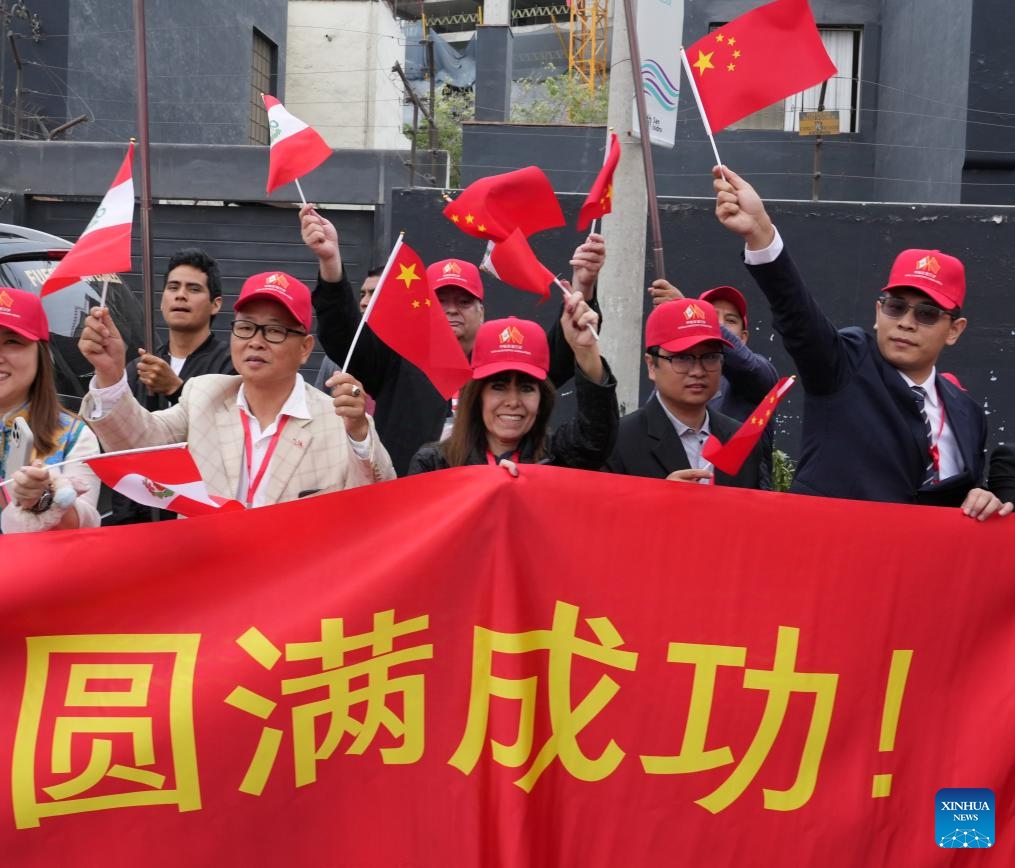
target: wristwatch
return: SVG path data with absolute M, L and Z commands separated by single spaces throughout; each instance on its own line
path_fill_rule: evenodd
M 47 488 L 35 504 L 27 510 L 35 514 L 40 514 L 49 510 L 52 505 L 54 498 L 53 492 L 51 488 Z

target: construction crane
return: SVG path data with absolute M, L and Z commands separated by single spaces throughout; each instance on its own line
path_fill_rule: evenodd
M 609 0 L 570 0 L 569 72 L 580 76 L 591 94 L 606 81 L 608 44 L 607 36 L 609 7 Z

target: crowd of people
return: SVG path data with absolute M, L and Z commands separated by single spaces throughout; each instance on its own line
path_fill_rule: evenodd
M 187 442 L 210 494 L 257 507 L 453 467 L 490 464 L 517 476 L 520 464 L 537 463 L 680 482 L 771 489 L 773 440 L 768 431 L 736 473 L 723 473 L 705 458 L 708 439 L 727 442 L 779 378 L 771 361 L 748 348 L 748 311 L 744 295 L 733 286 L 715 286 L 692 298 L 664 279 L 647 288 L 654 307 L 645 324 L 644 360 L 654 391 L 642 407 L 620 419 L 614 375 L 599 349 L 598 277 L 607 253 L 604 237 L 593 233 L 574 251 L 570 285 L 551 328 L 514 317 L 484 322 L 484 288 L 476 265 L 453 258 L 429 265 L 426 277 L 472 369 L 472 378 L 449 400 L 413 365 L 364 328 L 345 372 L 335 362 L 347 356 L 381 271 L 374 268 L 357 292 L 345 272 L 337 232 L 329 221 L 308 204 L 299 211 L 301 237 L 319 265 L 315 290 L 280 270 L 253 275 L 245 281 L 233 309 L 228 348 L 210 328 L 222 305 L 221 277 L 215 261 L 201 250 L 181 250 L 169 260 L 160 307 L 169 339 L 159 348 L 127 348 L 107 309 L 96 307 L 87 316 L 78 347 L 95 372 L 78 416 L 61 407 L 54 383 L 46 317 L 38 297 L 15 289 L 0 289 L 0 467 L 3 534 L 98 526 L 99 482 L 82 460 L 109 451 Z M 1015 495 L 1015 450 L 1000 446 L 988 457 L 986 418 L 974 399 L 937 368 L 941 351 L 960 340 L 964 328 L 965 270 L 960 260 L 937 250 L 902 250 L 874 301 L 874 331 L 833 326 L 807 288 L 756 190 L 733 171 L 714 171 L 717 221 L 745 241 L 744 263 L 769 303 L 773 320 L 805 392 L 801 449 L 791 492 L 827 497 L 956 508 L 977 521 L 1009 515 Z M 557 388 L 574 380 L 574 415 L 551 431 L 549 423 Z M 116 498 L 106 524 L 152 520 L 152 511 Z M 315 346 L 312 314 L 317 313 L 317 338 L 327 357 L 314 387 L 299 374 Z

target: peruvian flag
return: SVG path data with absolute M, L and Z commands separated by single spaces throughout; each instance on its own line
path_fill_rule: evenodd
M 549 288 L 556 277 L 539 261 L 521 230 L 516 228 L 505 240 L 498 242 L 490 241 L 483 259 L 479 267 L 511 286 L 541 295 L 545 299 L 549 294 Z
M 111 453 L 83 460 L 104 483 L 116 491 L 141 505 L 170 510 L 186 517 L 192 517 L 245 508 L 241 502 L 210 494 L 190 453 L 183 443 L 170 446 Z
M 724 446 L 715 436 L 710 436 L 702 448 L 702 456 L 720 470 L 729 475 L 735 475 L 740 469 L 750 453 L 759 441 L 774 412 L 782 398 L 795 383 L 795 375 L 780 379 L 742 425 Z
M 87 227 L 72 248 L 63 258 L 45 282 L 40 292 L 40 298 L 78 282 L 83 277 L 131 269 L 131 232 L 134 208 L 134 191 L 132 175 L 133 142 L 131 142 L 120 169 Z
M 273 96 L 262 94 L 268 117 L 270 136 L 269 169 L 266 189 L 269 194 L 278 187 L 294 181 L 318 167 L 332 155 L 332 150 L 318 132 L 288 112 L 282 104 Z

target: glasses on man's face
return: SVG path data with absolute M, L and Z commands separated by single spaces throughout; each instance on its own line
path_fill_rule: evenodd
M 720 370 L 723 363 L 724 354 L 720 351 L 714 351 L 696 355 L 689 353 L 662 355 L 658 353 L 653 354 L 656 359 L 667 361 L 675 373 L 686 374 L 692 370 L 696 363 L 700 363 L 705 372 L 714 372 Z
M 909 303 L 901 298 L 890 296 L 882 296 L 878 301 L 884 314 L 892 318 L 901 319 L 906 315 L 907 311 L 912 310 L 914 320 L 921 325 L 932 326 L 936 324 L 942 315 L 953 317 L 952 313 L 932 304 L 922 302 L 914 304 Z
M 246 340 L 252 339 L 259 331 L 263 334 L 265 340 L 270 343 L 279 344 L 284 342 L 290 334 L 301 336 L 307 336 L 305 332 L 275 324 L 259 324 L 245 320 L 235 320 L 231 326 L 231 333 L 238 338 Z

